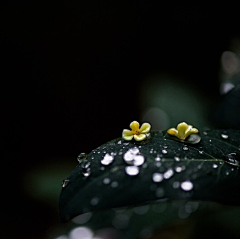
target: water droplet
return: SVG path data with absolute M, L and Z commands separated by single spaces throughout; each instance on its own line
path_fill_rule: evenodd
M 136 154 L 140 153 L 139 149 L 136 147 L 134 148 L 132 148 L 129 150 L 131 153 L 136 155 Z
M 162 152 L 163 154 L 167 154 L 168 153 L 166 149 L 163 149 Z
M 134 155 L 133 165 L 138 166 L 142 165 L 143 164 L 145 160 L 143 156 L 141 155 L 136 155 L 135 157 Z
M 80 153 L 77 157 L 77 161 L 80 163 L 85 159 L 87 158 L 87 154 L 85 153 Z
M 123 157 L 125 162 L 130 165 L 138 166 L 142 165 L 145 161 L 145 159 L 142 155 L 138 155 L 139 151 L 139 149 L 138 148 L 134 148 L 129 150 L 124 154 L 124 156 Z
M 129 142 L 124 142 L 123 145 L 127 146 L 128 144 L 129 146 Z
M 139 168 L 136 166 L 129 166 L 125 167 L 125 169 L 126 174 L 130 175 L 128 176 L 133 176 L 138 175 L 139 171 Z
M 161 157 L 159 156 L 158 155 L 155 159 L 156 163 L 157 162 L 161 161 Z
M 68 179 L 66 179 L 62 181 L 62 188 L 64 188 L 69 184 L 70 180 Z
M 185 145 L 183 147 L 184 152 L 185 150 L 186 152 L 189 148 Z
M 175 155 L 174 159 L 177 163 L 178 162 L 180 161 L 180 157 L 176 156 Z
M 157 188 L 156 191 L 156 197 L 163 197 L 164 195 L 164 189 L 162 188 Z
M 166 145 L 164 145 L 163 148 L 167 149 L 169 147 Z
M 91 199 L 90 203 L 92 206 L 96 206 L 99 202 L 99 198 L 95 197 Z
M 148 166 L 147 162 L 146 164 L 145 162 L 142 166 L 142 168 L 147 168 Z
M 207 131 L 203 131 L 203 135 L 208 135 Z
M 217 164 L 213 164 L 212 166 L 214 169 L 218 168 L 218 165 Z
M 163 179 L 163 175 L 159 173 L 154 173 L 152 176 L 152 180 L 155 182 L 161 182 Z
M 85 227 L 78 227 L 73 229 L 72 229 L 69 234 L 69 238 L 73 239 L 84 238 L 91 238 L 93 237 L 93 233 L 89 228 Z
M 230 137 L 228 135 L 223 133 L 222 135 L 221 133 L 221 138 L 224 139 L 228 139 Z
M 116 143 L 118 144 L 122 144 L 121 140 Z
M 108 154 L 107 153 L 101 161 L 101 164 L 105 165 L 109 165 L 110 164 L 113 162 L 114 158 L 112 155 Z
M 134 213 L 138 214 L 139 215 L 143 215 L 147 213 L 149 209 L 149 205 L 143 205 L 145 206 L 134 207 L 133 209 Z
M 92 162 L 84 161 L 83 162 L 81 165 L 82 169 L 86 169 L 90 167 L 91 163 Z
M 158 167 L 162 166 L 161 165 L 161 162 L 155 162 L 155 166 Z
M 170 169 L 166 171 L 163 176 L 165 179 L 168 179 L 172 177 L 174 173 L 172 169 Z
M 111 184 L 111 187 L 114 188 L 118 187 L 118 185 L 119 185 L 117 181 L 113 181 Z
M 180 173 L 183 169 L 183 168 L 179 166 L 178 165 L 175 169 L 176 172 Z
M 90 168 L 86 168 L 88 169 L 82 171 L 83 176 L 87 177 L 90 176 L 91 172 Z
M 185 191 L 189 191 L 193 189 L 193 183 L 189 181 L 185 181 L 181 183 L 181 188 Z
M 229 153 L 231 154 L 227 154 L 226 157 L 226 161 L 227 163 L 238 167 L 240 166 L 240 162 L 239 155 L 236 153 Z
M 104 178 L 103 181 L 103 183 L 107 185 L 108 184 L 109 184 L 111 180 L 109 179 L 111 178 Z
M 227 170 L 225 174 L 228 176 L 230 174 L 229 170 L 228 172 Z
M 203 150 L 199 150 L 198 153 L 202 155 L 203 153 L 204 155 L 204 151 Z
M 173 188 L 179 188 L 180 184 L 180 182 L 177 181 L 173 182 L 173 186 L 172 184 Z

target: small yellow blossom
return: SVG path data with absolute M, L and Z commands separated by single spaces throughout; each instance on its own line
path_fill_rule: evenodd
M 143 123 L 140 129 L 139 127 L 139 123 L 136 121 L 132 121 L 130 125 L 131 130 L 125 129 L 123 130 L 122 135 L 123 139 L 129 141 L 133 139 L 133 138 L 137 141 L 141 141 L 145 139 L 146 139 L 147 135 L 146 134 L 150 132 L 151 126 L 149 123 Z
M 192 127 L 192 125 L 188 125 L 188 124 L 184 122 L 177 124 L 177 130 L 176 128 L 172 128 L 168 129 L 167 133 L 171 135 L 173 135 L 177 137 L 181 140 L 185 140 L 189 135 L 198 133 L 198 129 Z

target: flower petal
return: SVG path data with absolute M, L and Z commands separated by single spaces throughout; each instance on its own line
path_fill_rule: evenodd
M 177 125 L 178 134 L 178 138 L 181 139 L 185 139 L 187 137 L 186 133 L 192 129 L 192 126 L 187 124 L 184 122 L 180 123 Z
M 132 140 L 133 136 L 131 131 L 130 130 L 124 129 L 122 133 L 122 138 L 129 141 Z
M 139 129 L 139 123 L 137 121 L 133 121 L 132 123 L 131 121 L 130 128 L 134 131 L 138 131 Z
M 134 139 L 137 141 L 141 141 L 145 139 L 146 139 L 146 135 L 144 134 L 140 134 L 138 135 L 134 135 Z
M 178 131 L 174 128 L 169 128 L 171 129 L 168 129 L 167 133 L 171 135 L 176 136 L 178 135 Z
M 190 130 L 186 132 L 186 137 L 190 136 L 189 135 L 198 133 L 198 129 L 194 128 L 191 128 Z
M 150 132 L 151 126 L 149 123 L 143 123 L 139 131 L 141 132 L 139 133 L 146 133 Z

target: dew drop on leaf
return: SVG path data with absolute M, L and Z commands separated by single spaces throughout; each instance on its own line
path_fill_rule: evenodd
M 141 166 L 144 162 L 145 160 L 143 156 L 141 155 L 136 155 L 135 157 L 134 155 L 133 165 L 137 166 Z
M 119 184 L 118 183 L 117 181 L 113 181 L 111 184 L 112 189 L 113 188 L 117 188 Z
M 91 163 L 87 161 L 84 161 L 81 166 L 83 168 L 81 169 L 86 169 L 90 167 Z
M 90 203 L 92 206 L 96 206 L 99 202 L 99 198 L 95 197 L 91 199 Z
M 154 173 L 152 176 L 152 180 L 155 182 L 161 182 L 163 179 L 163 175 L 159 173 Z
M 175 172 L 171 169 L 170 169 L 166 171 L 163 176 L 165 179 L 168 179 L 172 177 L 174 173 Z
M 181 186 L 182 190 L 187 191 L 189 191 L 193 189 L 193 183 L 189 181 L 185 181 L 181 183 Z
M 162 165 L 161 162 L 155 162 L 155 166 L 158 167 L 160 167 Z
M 77 161 L 80 163 L 85 159 L 87 158 L 87 154 L 85 153 L 80 153 L 77 157 Z
M 93 237 L 93 233 L 89 228 L 85 227 L 78 227 L 73 229 L 72 229 L 69 234 L 69 238 L 73 239 L 82 238 L 91 238 Z
M 91 173 L 91 172 L 90 168 L 87 169 L 82 171 L 83 176 L 85 177 L 89 177 Z
M 149 209 L 149 205 L 145 205 L 143 206 L 135 207 L 133 208 L 133 212 L 139 215 L 143 215 L 147 213 Z
M 212 166 L 214 169 L 218 168 L 218 165 L 217 164 L 213 164 Z
M 156 196 L 159 197 L 163 197 L 164 195 L 164 189 L 162 188 L 157 188 L 156 191 Z
M 226 134 L 221 134 L 221 138 L 224 139 L 228 139 L 230 137 Z
M 66 179 L 62 181 L 62 188 L 64 188 L 69 184 L 70 180 L 68 179 Z
M 178 165 L 175 169 L 176 172 L 180 173 L 183 169 L 183 168 L 179 166 Z
M 176 156 L 175 155 L 174 159 L 177 163 L 178 162 L 180 161 L 180 157 Z
M 137 154 L 139 153 L 139 149 L 138 148 L 134 148 L 129 150 L 124 154 L 123 158 L 126 163 L 130 165 L 138 166 L 142 165 L 145 161 L 145 158 L 141 155 Z
M 108 184 L 109 184 L 111 180 L 109 179 L 111 178 L 104 178 L 103 181 L 103 183 L 107 185 Z
M 129 166 L 125 167 L 125 169 L 126 174 L 130 175 L 128 176 L 133 176 L 138 175 L 139 171 L 139 168 L 136 166 Z
M 110 164 L 113 162 L 114 158 L 112 155 L 108 154 L 107 153 L 101 161 L 101 164 L 105 165 L 109 165 Z
M 165 149 L 163 149 L 162 152 L 163 154 L 167 154 L 169 152 Z
M 158 155 L 155 159 L 156 163 L 157 162 L 161 161 L 161 157 L 159 156 Z
M 185 150 L 186 152 L 189 148 L 185 145 L 183 147 L 184 152 Z
M 239 167 L 240 165 L 240 159 L 238 154 L 236 153 L 229 153 L 231 154 L 227 154 L 226 157 L 226 163 Z
M 173 188 L 179 188 L 180 184 L 178 181 L 173 182 L 173 186 L 172 184 Z

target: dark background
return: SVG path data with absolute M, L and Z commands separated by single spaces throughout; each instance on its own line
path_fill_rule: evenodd
M 218 75 L 220 54 L 225 50 L 231 38 L 239 35 L 239 10 L 233 5 L 218 6 L 166 2 L 161 3 L 143 1 L 115 2 L 106 3 L 99 1 L 60 1 L 9 1 L 2 4 L 0 50 L 1 62 L 2 118 L 1 130 L 3 151 L 1 184 L 2 198 L 1 221 L 3 238 L 39 238 L 43 238 L 47 230 L 59 221 L 56 208 L 26 193 L 26 181 L 22 179 L 40 165 L 55 165 L 55 171 L 68 164 L 72 167 L 76 162 L 77 155 L 81 152 L 88 152 L 109 140 L 121 136 L 122 129 L 127 127 L 132 120 L 138 120 L 141 113 L 139 102 L 139 86 L 151 72 L 168 72 L 183 77 L 201 91 L 203 97 L 208 96 L 218 99 L 219 82 Z M 61 180 L 59 182 L 59 194 L 61 189 Z M 44 171 L 40 173 L 44 176 Z

